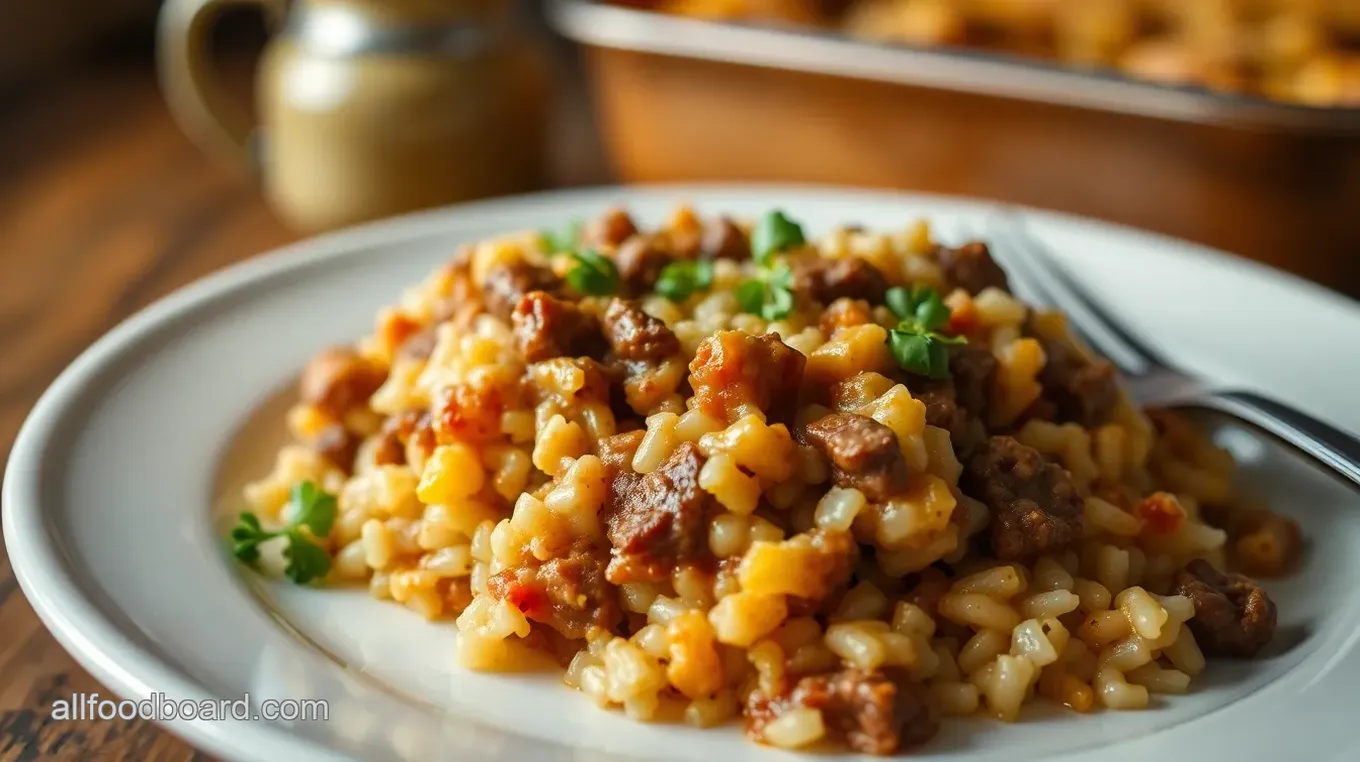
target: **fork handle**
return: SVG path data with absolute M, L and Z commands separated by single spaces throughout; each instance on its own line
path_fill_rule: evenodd
M 1278 402 L 1245 391 L 1223 391 L 1211 393 L 1199 401 L 1204 405 L 1238 417 L 1282 439 L 1320 462 L 1351 482 L 1355 486 L 1360 487 L 1360 441 L 1344 432 L 1307 414 Z

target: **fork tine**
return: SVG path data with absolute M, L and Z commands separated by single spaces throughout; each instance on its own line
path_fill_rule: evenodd
M 1131 334 L 1103 308 L 1087 295 L 1085 289 L 1055 259 L 1014 212 L 992 217 L 988 226 L 991 239 L 1003 248 L 1007 263 L 1026 270 L 1030 281 L 1040 281 L 1038 288 L 1046 294 L 1053 305 L 1070 315 L 1074 328 L 1079 330 L 1092 346 L 1111 359 L 1127 373 L 1146 373 L 1159 367 L 1166 367 L 1155 352 Z

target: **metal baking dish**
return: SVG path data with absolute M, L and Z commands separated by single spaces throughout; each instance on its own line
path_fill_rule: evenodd
M 835 34 L 708 22 L 582 0 L 549 0 L 549 18 L 560 32 L 584 45 L 607 152 L 615 171 L 626 181 L 711 180 L 787 180 L 904 188 L 972 195 L 1085 214 L 1178 235 L 1250 256 L 1360 296 L 1360 109 L 1319 109 L 1173 87 L 972 51 L 910 48 L 862 42 Z

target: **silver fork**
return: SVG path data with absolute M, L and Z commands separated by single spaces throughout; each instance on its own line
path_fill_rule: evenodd
M 1071 325 L 1093 348 L 1106 356 L 1123 372 L 1131 395 L 1139 402 L 1171 406 L 1206 408 L 1224 413 L 1261 428 L 1305 453 L 1353 484 L 1360 487 L 1360 442 L 1346 433 L 1289 406 L 1248 391 L 1218 388 L 1175 368 L 1128 331 L 1090 296 L 1082 285 L 1063 268 L 1016 214 L 1011 213 L 990 217 L 984 236 L 965 230 L 969 237 L 986 241 L 1002 266 L 1039 303 L 1060 309 L 1067 314 Z

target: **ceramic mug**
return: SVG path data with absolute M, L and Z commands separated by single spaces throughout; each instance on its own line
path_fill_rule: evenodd
M 183 130 L 209 152 L 258 174 L 268 201 L 283 219 L 303 231 L 320 230 L 405 211 L 534 188 L 542 182 L 544 123 L 546 116 L 546 70 L 535 51 L 511 34 L 504 9 L 493 4 L 424 0 L 167 0 L 161 11 L 158 42 L 159 71 L 166 100 Z M 214 79 L 208 55 L 208 36 L 216 15 L 232 6 L 251 6 L 263 11 L 274 32 L 263 54 L 255 87 L 261 123 L 257 129 Z

